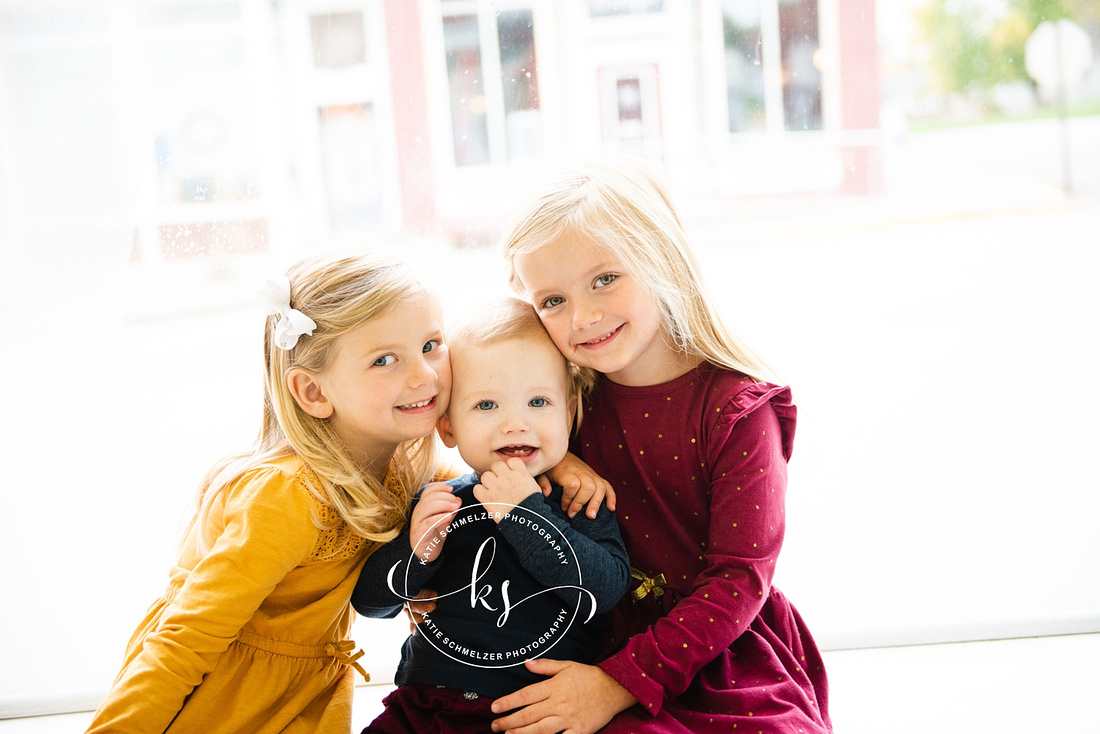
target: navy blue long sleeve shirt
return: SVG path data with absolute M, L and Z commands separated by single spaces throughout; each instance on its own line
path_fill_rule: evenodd
M 496 522 L 472 494 L 478 478 L 472 473 L 448 482 L 464 504 L 450 523 L 434 528 L 432 537 L 442 541 L 430 549 L 428 564 L 412 556 L 409 530 L 375 552 L 365 564 L 352 597 L 354 608 L 366 617 L 392 617 L 399 613 L 405 600 L 428 588 L 437 594 L 436 608 L 405 642 L 396 678 L 398 685 L 419 684 L 444 685 L 496 698 L 541 679 L 523 666 L 523 660 L 538 657 L 593 663 L 601 631 L 607 627 L 606 615 L 626 591 L 630 581 L 630 566 L 614 515 L 602 506 L 595 520 L 581 514 L 571 520 L 560 508 L 562 490 L 556 486 L 548 498 L 535 492 Z

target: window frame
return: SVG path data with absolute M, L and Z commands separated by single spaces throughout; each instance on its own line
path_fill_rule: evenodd
M 507 118 L 497 14 L 508 11 L 525 10 L 531 12 L 533 28 L 532 34 L 537 69 L 540 62 L 538 31 L 545 15 L 541 0 L 507 0 L 500 2 L 485 0 L 439 0 L 439 15 L 432 22 L 439 30 L 439 43 L 436 48 L 444 49 L 443 23 L 449 18 L 476 17 L 486 122 L 488 160 L 478 164 L 459 165 L 454 143 L 455 127 L 453 108 L 449 103 L 446 107 L 447 130 L 441 141 L 446 140 L 447 167 L 457 169 L 503 166 L 522 159 L 512 156 L 508 149 Z M 447 93 L 441 98 L 450 100 L 450 83 L 445 49 L 434 68 L 442 69 L 442 87 Z M 546 123 L 542 91 L 542 74 L 537 74 L 540 119 L 539 126 L 542 140 L 546 141 Z

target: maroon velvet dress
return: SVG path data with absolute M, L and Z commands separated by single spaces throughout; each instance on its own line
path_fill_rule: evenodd
M 635 574 L 632 589 L 615 609 L 612 635 L 600 667 L 637 698 L 640 703 L 617 715 L 605 732 L 746 732 L 770 734 L 832 731 L 827 711 L 827 679 L 820 653 L 797 611 L 771 583 L 784 534 L 784 496 L 797 414 L 788 390 L 705 364 L 669 383 L 627 388 L 603 378 L 586 404 L 577 446 L 583 459 L 614 486 L 617 494 L 617 515 Z

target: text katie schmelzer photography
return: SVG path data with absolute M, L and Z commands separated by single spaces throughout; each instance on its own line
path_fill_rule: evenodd
M 438 651 L 454 660 L 476 667 L 491 668 L 511 667 L 546 654 L 577 620 L 583 607 L 586 613 L 580 623 L 590 622 L 595 610 L 595 595 L 582 587 L 582 573 L 576 554 L 568 541 L 551 521 L 536 512 L 520 506 L 496 503 L 493 508 L 508 507 L 508 512 L 491 511 L 481 504 L 469 505 L 449 522 L 428 530 L 415 545 L 426 548 L 423 559 L 411 554 L 408 560 L 396 563 L 389 570 L 387 580 L 390 590 L 401 599 L 435 601 L 462 596 L 463 622 L 456 623 L 445 613 L 424 614 L 417 631 Z M 543 588 L 515 597 L 516 579 L 506 577 L 493 566 L 498 553 L 516 553 L 495 527 L 474 550 L 455 541 L 465 532 L 485 536 L 485 523 L 494 524 L 499 521 L 532 534 L 542 543 L 548 544 L 560 565 L 575 569 L 575 583 Z M 408 586 L 408 570 L 412 563 L 427 564 L 437 560 L 442 553 L 448 554 L 448 563 L 453 567 L 462 560 L 455 553 L 468 555 L 469 583 L 429 597 L 417 597 Z M 482 633 L 467 633 L 469 621 L 481 619 L 504 631 L 513 615 L 538 613 L 543 620 L 525 619 L 523 626 L 538 633 L 517 643 L 513 635 L 501 635 L 509 643 L 504 647 L 490 649 Z M 546 594 L 553 595 L 558 604 L 523 605 Z M 476 628 L 483 631 L 487 625 L 477 623 Z M 530 581 L 520 587 L 531 589 Z

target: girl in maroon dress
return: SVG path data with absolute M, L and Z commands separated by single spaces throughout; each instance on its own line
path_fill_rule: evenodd
M 784 532 L 784 498 L 796 416 L 789 389 L 768 382 L 769 368 L 731 335 L 702 293 L 699 268 L 685 241 L 683 229 L 661 182 L 642 163 L 622 160 L 569 172 L 531 195 L 504 241 L 513 287 L 532 302 L 558 348 L 574 363 L 593 372 L 593 382 L 575 449 L 617 492 L 617 515 L 632 563 L 633 589 L 616 608 L 613 635 L 598 666 L 542 658 L 528 662 L 530 670 L 550 677 L 494 702 L 495 713 L 513 712 L 494 721 L 493 731 L 538 732 L 706 732 L 820 733 L 832 731 L 827 710 L 827 680 L 820 653 L 796 609 L 771 583 Z

